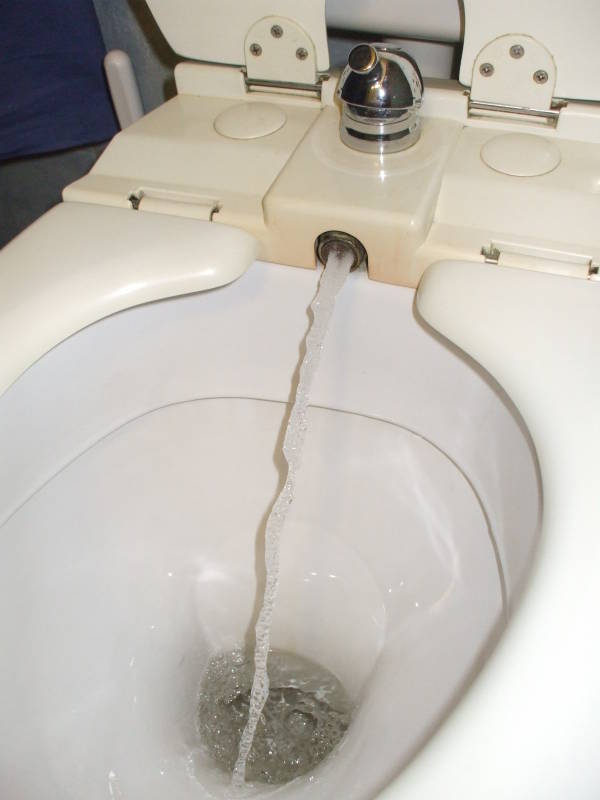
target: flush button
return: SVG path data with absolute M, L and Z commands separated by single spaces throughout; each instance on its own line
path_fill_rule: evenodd
M 495 171 L 512 176 L 527 177 L 539 176 L 550 172 L 558 166 L 561 160 L 560 150 L 555 143 L 543 137 L 529 134 L 503 134 L 488 140 L 481 149 L 481 157 L 484 163 Z
M 214 123 L 215 130 L 224 137 L 235 139 L 252 139 L 264 137 L 277 131 L 286 123 L 286 113 L 279 107 L 272 104 L 260 102 L 247 102 L 228 108 L 217 117 Z

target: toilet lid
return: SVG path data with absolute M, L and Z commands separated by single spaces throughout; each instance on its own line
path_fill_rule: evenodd
M 316 66 L 319 71 L 328 70 L 329 64 L 325 18 L 325 0 L 304 0 L 303 4 L 291 0 L 278 0 L 277 4 L 263 0 L 246 0 L 236 3 L 219 0 L 146 0 L 163 34 L 175 52 L 188 58 L 216 63 L 243 66 L 247 59 L 247 35 L 260 20 L 277 16 L 281 33 L 266 36 L 269 44 L 278 43 L 284 54 L 287 44 L 286 19 L 294 22 L 307 34 L 315 48 Z M 289 78 L 283 73 L 281 80 Z
M 516 0 L 505 0 L 501 3 L 491 3 L 480 0 L 463 0 L 465 17 L 464 39 L 459 79 L 462 84 L 470 87 L 474 78 L 474 66 L 482 48 L 508 34 L 521 35 L 532 38 L 548 51 L 556 69 L 556 83 L 553 96 L 557 98 L 588 100 L 600 100 L 600 83 L 598 79 L 600 68 L 600 50 L 597 45 L 597 33 L 600 28 L 600 3 L 587 0 L 572 0 L 568 3 L 557 0 L 530 0 L 526 3 Z M 534 87 L 533 73 L 545 65 L 533 63 L 522 80 Z M 511 56 L 506 48 L 506 65 L 525 62 L 525 58 Z M 494 81 L 502 70 L 502 64 L 495 64 Z
M 142 211 L 83 203 L 62 203 L 48 212 L 0 252 L 0 340 L 11 344 L 4 348 L 0 362 L 0 394 L 29 366 L 52 347 L 75 332 L 97 320 L 122 309 L 157 299 L 209 289 L 229 283 L 242 275 L 256 257 L 256 241 L 252 236 L 236 228 L 207 221 Z

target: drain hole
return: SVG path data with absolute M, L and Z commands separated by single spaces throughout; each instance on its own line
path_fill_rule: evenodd
M 339 743 L 350 724 L 352 705 L 342 684 L 330 671 L 312 661 L 284 651 L 272 650 L 269 655 L 268 671 L 271 688 L 256 733 L 246 768 L 246 780 L 277 784 L 285 783 L 314 769 Z M 220 768 L 231 773 L 237 758 L 240 738 L 248 716 L 250 691 L 254 670 L 253 656 L 239 649 L 218 654 L 212 658 L 202 680 L 198 709 L 198 731 L 205 749 Z

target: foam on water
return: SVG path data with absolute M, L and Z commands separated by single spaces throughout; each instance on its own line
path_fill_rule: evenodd
M 325 758 L 342 738 L 349 724 L 352 706 L 341 683 L 332 673 L 308 659 L 278 650 L 271 650 L 268 658 L 269 695 L 261 714 L 245 769 L 247 780 L 275 784 L 284 783 L 308 772 Z M 240 739 L 248 718 L 253 670 L 252 655 L 239 649 L 215 655 L 211 660 L 203 678 L 198 706 L 198 729 L 205 752 L 225 771 L 231 772 L 237 759 Z
M 323 272 L 317 294 L 311 306 L 313 321 L 306 338 L 306 351 L 302 364 L 295 398 L 284 438 L 283 451 L 288 467 L 285 484 L 274 504 L 267 522 L 265 537 L 265 551 L 266 581 L 262 608 L 255 628 L 254 676 L 250 698 L 248 719 L 240 740 L 239 753 L 233 770 L 232 786 L 239 788 L 244 784 L 246 765 L 258 723 L 269 694 L 269 679 L 267 664 L 270 645 L 270 630 L 279 581 L 279 542 L 290 505 L 293 500 L 296 476 L 300 463 L 303 444 L 307 428 L 306 416 L 309 400 L 309 392 L 319 363 L 321 351 L 337 295 L 344 283 L 352 264 L 353 254 L 348 250 L 340 254 L 333 252 L 329 255 L 327 265 Z

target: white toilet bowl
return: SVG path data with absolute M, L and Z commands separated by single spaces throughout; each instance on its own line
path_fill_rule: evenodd
M 334 77 L 328 76 L 324 2 L 278 2 L 278 17 L 265 18 L 262 0 L 239 4 L 239 15 L 214 0 L 148 0 L 176 51 L 195 60 L 176 69 L 177 97 L 116 136 L 90 174 L 66 189 L 63 202 L 3 250 L 0 263 L 0 539 L 0 632 L 6 655 L 0 675 L 0 796 L 9 800 L 224 798 L 229 779 L 208 761 L 197 733 L 196 708 L 201 677 L 211 654 L 250 640 L 262 579 L 261 536 L 283 473 L 279 447 L 319 274 L 254 259 L 314 267 L 314 242 L 325 231 L 341 230 L 359 239 L 369 255 L 369 275 L 352 273 L 339 297 L 311 398 L 310 429 L 297 495 L 282 546 L 282 585 L 272 644 L 316 660 L 340 677 L 356 706 L 353 721 L 341 745 L 307 777 L 258 794 L 355 800 L 532 800 L 596 800 L 600 792 L 600 647 L 597 629 L 600 509 L 596 484 L 600 382 L 600 242 L 600 98 L 597 87 L 599 6 L 580 0 L 567 5 L 508 2 L 493 8 L 466 0 L 460 83 L 426 84 L 419 143 L 395 155 L 357 153 L 340 142 Z
M 10 658 L 1 679 L 3 797 L 9 799 L 78 797 L 222 797 L 228 780 L 204 759 L 196 731 L 195 706 L 201 676 L 211 653 L 243 643 L 253 618 L 261 556 L 256 543 L 282 474 L 278 445 L 317 273 L 255 263 L 239 281 L 220 289 L 132 309 L 102 320 L 60 344 L 30 368 L 0 399 L 2 435 L 2 638 Z M 339 298 L 314 391 L 311 425 L 298 493 L 283 543 L 281 595 L 272 644 L 315 659 L 338 675 L 356 703 L 355 718 L 341 747 L 308 778 L 278 790 L 282 796 L 371 798 L 392 781 L 461 696 L 494 645 L 529 568 L 538 530 L 540 499 L 535 457 L 523 424 L 503 391 L 414 319 L 412 290 L 375 284 L 359 273 L 351 275 Z

